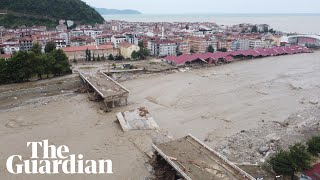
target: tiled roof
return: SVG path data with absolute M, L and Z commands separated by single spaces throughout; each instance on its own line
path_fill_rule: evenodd
M 175 44 L 176 42 L 169 40 L 159 40 L 157 41 L 153 41 L 153 43 L 158 44 Z
M 80 46 L 66 47 L 61 49 L 65 52 L 69 52 L 84 51 L 87 49 L 92 50 L 105 50 L 114 48 L 110 45 L 97 45 L 99 46 L 93 45 L 89 45 L 85 46 Z
M 262 49 L 264 48 L 254 49 L 245 50 L 233 51 L 224 52 L 208 53 L 210 52 L 200 54 L 196 54 L 190 55 L 184 54 L 180 56 L 169 56 L 164 59 L 171 62 L 172 62 L 177 65 L 184 64 L 184 63 L 193 61 L 198 59 L 207 60 L 209 59 L 209 64 L 211 64 L 213 60 L 217 60 L 221 58 L 222 58 L 229 62 L 233 60 L 233 56 L 243 55 L 244 56 L 251 56 L 255 57 L 262 56 L 270 56 L 275 55 L 290 54 L 303 53 L 307 53 L 311 51 L 308 48 L 300 46 L 290 46 L 288 47 L 278 47 L 268 48 Z
M 126 42 L 122 42 L 120 45 L 121 47 L 128 48 L 132 46 L 133 44 Z

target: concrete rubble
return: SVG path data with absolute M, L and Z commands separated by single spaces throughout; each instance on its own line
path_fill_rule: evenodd
M 232 161 L 241 163 L 246 162 L 254 164 L 257 163 L 262 163 L 273 153 L 280 149 L 287 148 L 296 142 L 304 141 L 309 138 L 313 136 L 318 134 L 320 130 L 320 119 L 316 117 L 320 117 L 320 112 L 319 108 L 315 107 L 311 107 L 298 113 L 293 114 L 289 117 L 283 122 L 270 122 L 266 123 L 259 128 L 249 130 L 240 132 L 230 137 L 225 138 L 223 142 L 219 143 L 216 149 L 223 154 Z

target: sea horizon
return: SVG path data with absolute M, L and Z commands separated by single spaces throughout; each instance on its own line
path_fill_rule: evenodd
M 319 20 L 320 13 L 211 13 L 193 14 L 145 14 L 107 15 L 103 15 L 106 21 L 115 20 L 131 22 L 168 22 L 172 23 L 177 22 L 188 22 L 192 23 L 197 22 L 214 22 L 220 25 L 226 25 L 228 26 L 245 23 L 254 24 L 269 24 L 273 29 L 283 31 L 283 32 L 294 33 L 294 32 L 308 34 L 320 34 L 320 25 L 315 23 Z
M 313 15 L 320 16 L 320 13 L 208 13 L 210 12 L 206 13 L 145 13 L 141 12 L 141 14 L 107 14 L 109 15 L 104 14 L 103 16 L 123 15 L 223 15 L 221 16 L 230 15 L 267 15 L 265 16 L 274 15 L 288 15 L 292 16 L 307 15 Z

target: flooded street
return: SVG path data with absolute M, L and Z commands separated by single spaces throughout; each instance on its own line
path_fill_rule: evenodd
M 147 108 L 161 129 L 175 139 L 182 137 L 190 133 L 213 148 L 227 137 L 243 131 L 261 127 L 266 123 L 273 122 L 283 122 L 294 113 L 311 108 L 318 108 L 320 97 L 320 51 L 314 53 L 282 56 L 236 62 L 222 66 L 203 69 L 193 69 L 191 71 L 140 78 L 120 83 L 130 91 L 128 106 L 113 109 L 111 113 L 106 113 L 101 110 L 102 104 L 89 101 L 86 94 L 76 94 L 44 105 L 0 113 L 0 162 L 0 172 L 3 179 L 42 179 L 41 175 L 37 176 L 20 175 L 20 176 L 9 175 L 4 164 L 10 155 L 19 154 L 25 157 L 30 157 L 30 148 L 26 148 L 27 142 L 48 139 L 50 143 L 57 145 L 67 145 L 74 154 L 83 154 L 86 159 L 109 159 L 113 160 L 114 175 L 58 175 L 46 176 L 46 179 L 62 179 L 68 177 L 68 179 L 141 179 L 148 176 L 148 171 L 144 164 L 148 160 L 144 152 L 149 149 L 155 134 L 151 131 L 136 131 L 123 133 L 116 119 L 116 112 L 129 110 L 143 106 Z

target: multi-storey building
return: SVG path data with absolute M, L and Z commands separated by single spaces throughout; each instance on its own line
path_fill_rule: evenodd
M 149 41 L 148 45 L 148 49 L 150 50 L 151 55 L 159 57 L 162 57 L 172 55 L 177 55 L 177 43 L 173 41 L 167 40 L 160 40 L 158 41 Z
M 32 47 L 33 46 L 33 42 L 31 37 L 26 37 L 19 39 L 19 43 L 20 49 L 21 50 L 29 51 Z
M 112 35 L 102 34 L 98 34 L 100 35 L 97 35 L 95 40 L 97 45 L 99 45 L 111 42 L 111 39 Z
M 246 50 L 250 49 L 250 41 L 247 39 L 238 39 L 240 40 L 233 41 L 231 47 L 232 50 Z
M 191 49 L 191 47 L 188 41 L 186 40 L 181 40 L 177 42 L 178 50 L 179 53 L 185 54 L 189 54 Z
M 249 47 L 253 49 L 260 48 L 264 48 L 265 46 L 265 41 L 264 41 L 260 39 L 252 39 L 254 40 L 250 40 L 249 45 Z
M 126 37 L 126 42 L 136 45 L 138 45 L 138 39 L 135 34 L 128 33 L 124 36 Z
M 192 37 L 189 42 L 191 46 L 191 49 L 196 52 L 202 53 L 206 52 L 208 47 L 208 43 L 206 39 L 205 38 L 197 37 Z
M 118 48 L 121 43 L 124 42 L 125 42 L 126 38 L 125 36 L 112 36 L 111 39 L 112 44 L 113 43 L 115 48 Z
M 95 39 L 97 35 L 102 34 L 102 31 L 101 30 L 93 29 L 84 29 L 83 31 L 86 36 L 90 36 Z
M 66 40 L 61 38 L 55 38 L 57 39 L 53 39 L 53 41 L 56 45 L 57 50 L 58 49 L 63 48 L 67 46 Z

